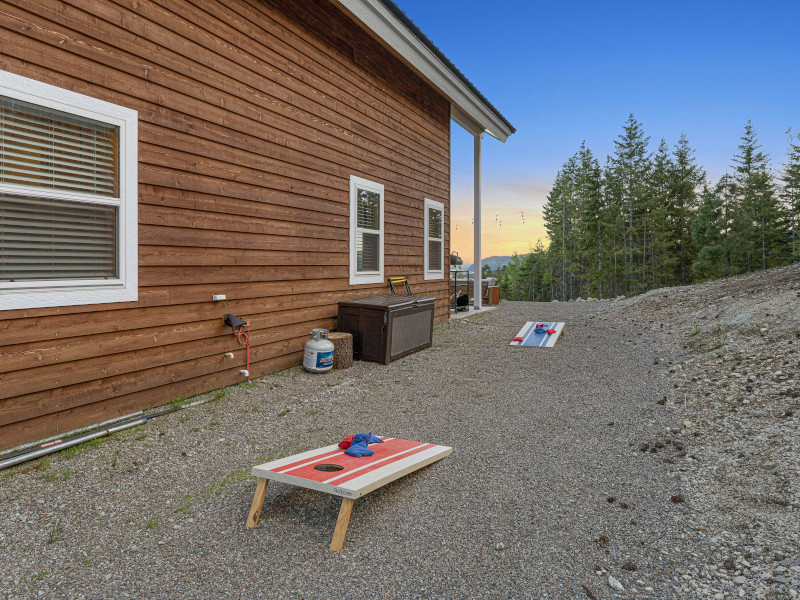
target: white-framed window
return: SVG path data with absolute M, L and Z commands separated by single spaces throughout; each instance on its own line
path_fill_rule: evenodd
M 424 280 L 440 279 L 444 278 L 444 203 L 432 200 L 426 198 L 424 204 L 425 215 L 424 220 Z
M 23 309 L 132 301 L 138 299 L 137 247 L 138 113 L 133 110 L 0 70 L 0 310 Z
M 350 285 L 382 283 L 384 279 L 384 185 L 354 176 L 350 176 Z

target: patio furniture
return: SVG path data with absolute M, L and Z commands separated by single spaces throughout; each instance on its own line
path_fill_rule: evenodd
M 406 277 L 392 277 L 388 279 L 388 283 L 392 294 L 396 294 L 397 292 L 394 286 L 398 286 L 404 285 L 408 295 L 413 295 L 410 288 L 410 285 Z
M 335 444 L 253 467 L 251 473 L 258 478 L 254 496 L 246 524 L 248 528 L 254 528 L 258 523 L 269 480 L 278 481 L 343 497 L 330 548 L 333 552 L 341 550 L 355 499 L 449 455 L 452 451 L 451 447 L 381 436 L 384 443 L 369 445 L 374 455 L 366 457 L 351 457 Z
M 460 269 L 461 262 L 451 266 L 450 276 L 452 283 L 452 293 L 450 296 L 451 310 L 458 312 L 469 310 L 469 303 L 471 291 L 471 285 L 470 272 L 465 270 Z

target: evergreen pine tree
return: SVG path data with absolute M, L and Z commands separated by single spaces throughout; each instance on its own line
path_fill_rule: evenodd
M 760 150 L 757 135 L 751 121 L 748 118 L 739 148 L 739 153 L 734 158 L 736 192 L 738 199 L 738 213 L 737 226 L 743 230 L 737 233 L 743 238 L 742 250 L 745 254 L 740 258 L 747 272 L 757 268 L 765 269 L 784 263 L 786 258 L 787 232 L 788 219 L 778 200 L 774 181 L 769 168 L 769 156 Z
M 610 192 L 609 209 L 614 213 L 619 213 L 622 227 L 624 274 L 624 286 L 628 294 L 641 290 L 644 282 L 644 273 L 640 265 L 643 245 L 643 226 L 649 192 L 648 179 L 652 167 L 651 158 L 648 152 L 649 137 L 645 136 L 642 126 L 631 113 L 623 128 L 623 132 L 614 143 L 615 151 L 608 161 L 607 177 Z
M 692 238 L 695 246 L 699 249 L 696 259 L 691 266 L 692 277 L 697 281 L 709 280 L 724 276 L 728 271 L 726 252 L 726 233 L 727 227 L 724 203 L 726 180 L 722 180 L 713 191 L 705 188 L 696 218 L 692 223 Z
M 531 271 L 530 292 L 532 301 L 541 301 L 550 300 L 550 298 L 546 297 L 545 280 L 547 252 L 540 238 L 528 256 L 531 264 Z
M 603 297 L 603 244 L 602 239 L 603 231 L 602 217 L 604 212 L 601 168 L 596 158 L 583 142 L 576 156 L 575 185 L 575 224 L 576 252 L 578 260 L 577 269 L 573 273 L 581 283 L 579 295 Z
M 686 135 L 682 133 L 673 153 L 674 159 L 670 180 L 670 203 L 671 209 L 669 217 L 673 228 L 673 234 L 677 244 L 677 276 L 681 285 L 688 283 L 691 264 L 694 258 L 695 250 L 692 244 L 692 223 L 698 204 L 698 191 L 705 182 L 705 171 L 696 164 L 694 151 L 690 146 Z
M 651 199 L 649 226 L 650 277 L 649 281 L 650 286 L 661 285 L 673 285 L 678 281 L 676 276 L 678 261 L 675 240 L 675 217 L 670 195 L 671 179 L 674 168 L 667 143 L 662 139 L 653 159 L 653 167 L 650 178 L 650 195 Z
M 734 163 L 733 175 L 724 175 L 713 189 L 709 189 L 706 177 L 684 133 L 671 151 L 663 139 L 654 155 L 648 153 L 648 140 L 635 116 L 630 115 L 615 143 L 615 149 L 602 168 L 584 142 L 577 153 L 567 161 L 557 175 L 543 212 L 550 245 L 545 249 L 541 243 L 527 255 L 514 259 L 501 279 L 505 295 L 519 299 L 566 300 L 581 296 L 609 296 L 638 293 L 660 285 L 671 285 L 771 267 L 800 259 L 797 229 L 800 225 L 800 137 L 789 132 L 789 152 L 782 174 L 783 188 L 778 188 L 769 167 L 769 157 L 761 151 L 752 123 L 748 120 Z
M 574 236 L 573 237 L 575 207 L 574 202 L 574 183 L 576 167 L 576 157 L 571 157 L 556 176 L 556 180 L 543 209 L 543 215 L 545 226 L 550 242 L 551 265 L 554 269 L 554 277 L 552 283 L 558 285 L 558 299 L 564 301 L 570 297 L 573 286 L 571 275 L 572 271 Z
M 782 175 L 783 187 L 781 196 L 789 213 L 789 225 L 791 245 L 790 254 L 791 264 L 800 261 L 800 247 L 798 247 L 798 227 L 800 227 L 800 134 L 794 136 L 790 127 L 787 132 L 789 143 L 787 155 L 787 161 L 784 165 L 784 170 Z

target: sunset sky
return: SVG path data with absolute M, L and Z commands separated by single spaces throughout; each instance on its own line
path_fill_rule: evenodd
M 787 128 L 800 129 L 800 2 L 678 1 L 667 3 L 573 1 L 555 2 L 460 0 L 397 0 L 399 6 L 518 129 L 505 144 L 486 136 L 483 148 L 483 257 L 523 252 L 545 236 L 540 210 L 558 169 L 579 147 L 583 139 L 603 163 L 613 148 L 613 142 L 630 112 L 643 123 L 653 150 L 663 136 L 671 146 L 684 131 L 713 181 L 728 169 L 746 119 L 751 117 L 776 170 L 785 157 Z M 452 246 L 468 263 L 473 261 L 472 206 L 472 138 L 452 123 Z

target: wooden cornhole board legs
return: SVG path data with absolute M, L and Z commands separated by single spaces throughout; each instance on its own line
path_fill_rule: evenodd
M 256 527 L 259 521 L 262 508 L 269 481 L 268 479 L 260 478 L 257 481 L 256 489 L 246 524 L 248 528 L 252 528 Z
M 349 498 L 343 498 L 337 520 L 330 548 L 331 551 L 339 552 L 342 549 L 354 502 L 354 500 Z
M 252 467 L 251 474 L 257 477 L 257 484 L 246 524 L 248 528 L 254 528 L 258 524 L 268 485 L 270 479 L 343 497 L 330 547 L 331 551 L 340 551 L 343 545 L 354 502 L 358 498 L 380 487 L 449 455 L 453 451 L 450 447 L 382 436 L 383 443 L 369 445 L 375 454 L 368 457 L 358 458 L 347 455 L 336 444 Z
M 339 551 L 342 549 L 353 506 L 355 501 L 350 498 L 343 498 L 337 520 L 330 548 L 331 551 Z M 255 528 L 258 524 L 269 480 L 261 478 L 259 478 L 257 484 L 253 500 L 246 524 L 248 528 Z

